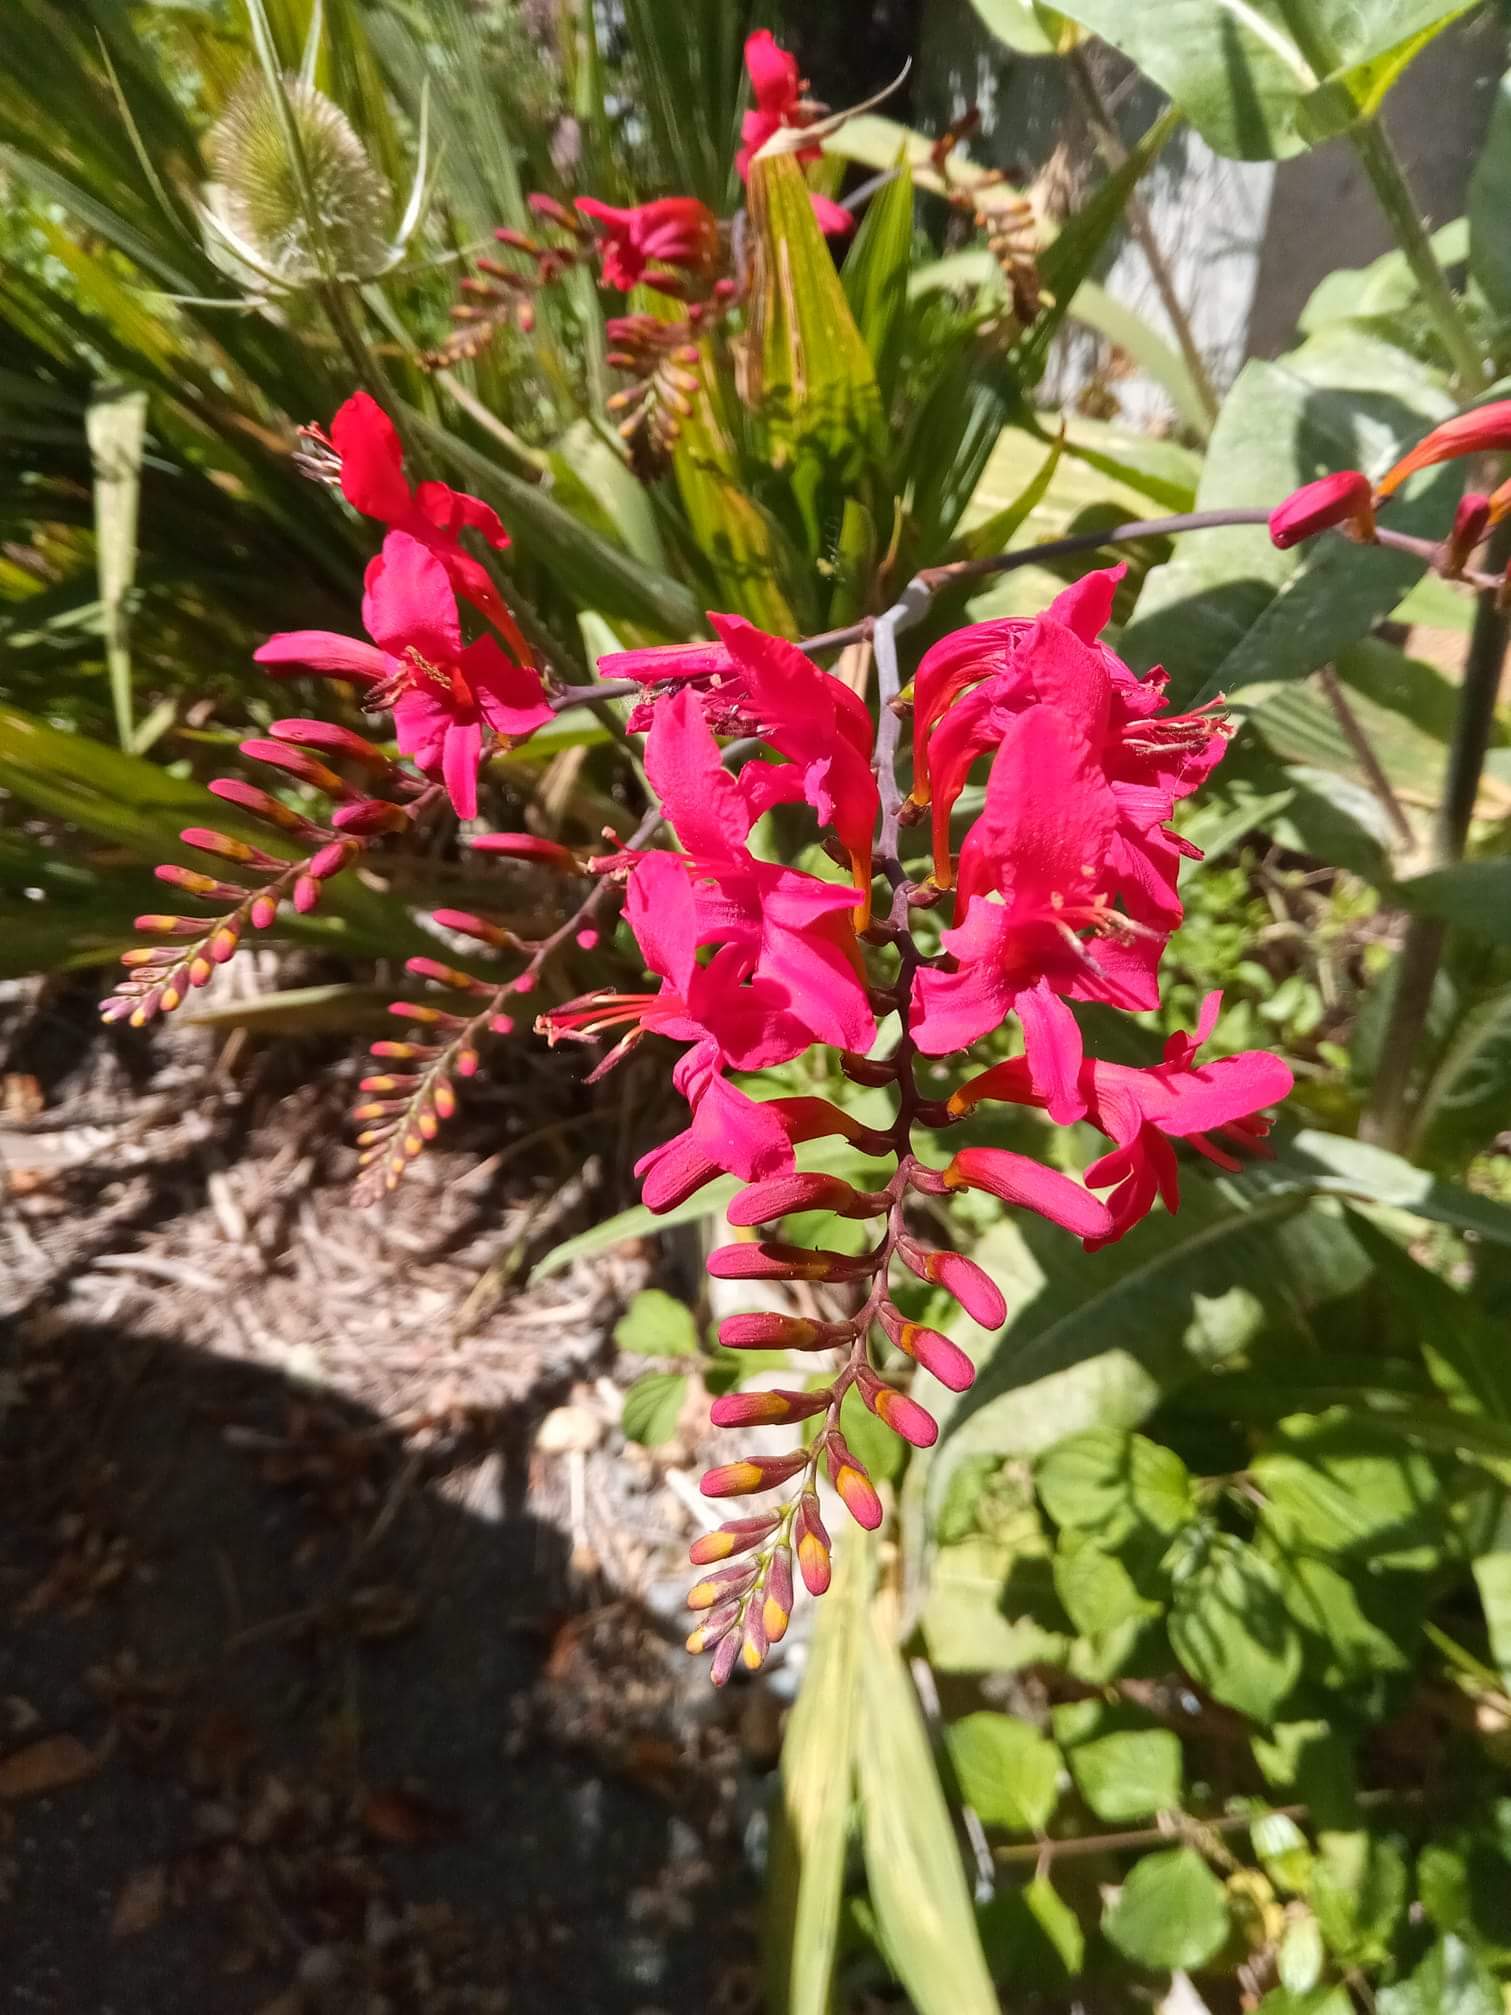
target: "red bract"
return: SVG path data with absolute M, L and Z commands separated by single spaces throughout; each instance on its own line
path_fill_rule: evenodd
M 697 273 L 709 272 L 718 256 L 718 220 L 702 202 L 692 197 L 665 197 L 631 208 L 619 209 L 587 196 L 576 201 L 576 209 L 591 220 L 599 232 L 603 279 L 610 286 L 627 293 L 645 277 L 649 265 L 657 264 Z
M 535 671 L 510 659 L 494 638 L 484 637 L 463 647 L 455 599 L 444 566 L 428 546 L 403 532 L 391 532 L 367 570 L 362 617 L 372 643 L 323 630 L 275 634 L 253 655 L 259 664 L 276 669 L 307 667 L 363 686 L 365 706 L 392 709 L 399 748 L 426 775 L 443 782 L 459 817 L 476 816 L 478 771 L 485 727 L 509 743 L 523 739 L 553 718 Z
M 459 534 L 465 529 L 475 530 L 495 551 L 507 548 L 510 540 L 495 511 L 480 499 L 435 480 L 424 481 L 412 489 L 403 472 L 403 446 L 391 419 L 368 393 L 359 391 L 344 403 L 331 422 L 329 441 L 340 461 L 339 480 L 342 493 L 355 509 L 424 544 L 442 565 L 454 590 L 496 626 L 521 664 L 533 662 L 529 647 L 484 566 L 461 546 Z

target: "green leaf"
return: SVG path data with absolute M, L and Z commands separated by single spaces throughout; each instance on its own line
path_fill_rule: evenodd
M 1104 1551 L 1101 1542 L 1093 1536 L 1070 1530 L 1062 1532 L 1054 1557 L 1054 1585 L 1064 1607 L 1079 1633 L 1096 1639 L 1124 1625 L 1158 1614 L 1162 1604 L 1142 1592 L 1129 1569 L 1117 1555 Z
M 1511 237 L 1505 222 L 1511 214 L 1511 72 L 1499 82 L 1485 141 L 1476 163 L 1469 188 L 1470 270 L 1496 316 L 1511 320 Z
M 1326 1958 L 1325 1948 L 1320 1929 L 1314 1918 L 1309 1916 L 1289 1921 L 1276 1951 L 1276 1968 L 1282 1987 L 1294 1995 L 1305 1995 L 1318 1986 Z
M 1373 1571 L 1390 1567 L 1424 1569 L 1437 1565 L 1441 1554 L 1444 1520 L 1439 1476 L 1432 1462 L 1385 1429 L 1336 1408 L 1319 1415 L 1299 1414 L 1279 1422 L 1268 1448 L 1253 1460 L 1249 1470 L 1266 1498 L 1265 1521 L 1283 1542 L 1365 1564 Z
M 1014 52 L 1032 57 L 1058 54 L 1057 40 L 1041 18 L 1042 10 L 1031 0 L 971 0 L 976 12 L 989 31 Z
M 1266 1994 L 1255 2010 L 1255 2015 L 1355 2015 L 1356 2004 L 1344 1986 L 1319 1986 L 1308 1992 L 1296 1992 L 1282 1985 Z
M 774 463 L 815 460 L 824 476 L 853 479 L 866 459 L 881 449 L 882 413 L 876 373 L 812 210 L 807 182 L 793 155 L 760 158 L 752 164 L 747 193 L 754 263 L 750 300 L 749 347 L 754 378 L 750 396 L 769 441 Z
M 985 1825 L 1015 1832 L 1041 1833 L 1058 1803 L 1059 1754 L 1054 1744 L 1027 1722 L 1005 1714 L 977 1711 L 952 1724 L 947 1735 L 948 1748 L 962 1798 L 973 1807 Z
M 844 293 L 871 358 L 884 409 L 890 406 L 897 379 L 909 290 L 909 263 L 913 234 L 914 188 L 905 160 L 888 185 L 869 204 L 841 272 Z
M 1323 1833 L 1313 1868 L 1309 1897 L 1331 1954 L 1344 1965 L 1379 1965 L 1388 1958 L 1394 1933 L 1405 1910 L 1408 1897 L 1408 1872 L 1404 1852 L 1395 1840 L 1361 1830 Z
M 1315 71 L 1290 32 L 1288 9 L 1274 0 L 1072 0 L 1060 10 L 1115 45 L 1167 92 L 1217 153 L 1244 159 L 1281 159 L 1340 127 L 1339 92 L 1350 116 L 1375 106 L 1417 50 L 1465 8 L 1442 5 L 1442 0 L 1326 0 L 1306 14 L 1334 66 L 1324 78 Z
M 1112 1944 L 1135 1964 L 1157 1970 L 1198 1968 L 1215 1954 L 1229 1934 L 1229 1912 L 1223 1887 L 1194 1849 L 1183 1847 L 1145 1855 L 1135 1864 L 1103 1919 L 1102 1930 Z
M 1122 649 L 1139 670 L 1163 662 L 1181 703 L 1274 680 L 1299 678 L 1362 636 L 1395 607 L 1424 570 L 1414 557 L 1327 537 L 1281 553 L 1262 526 L 1202 532 L 1179 541 L 1174 559 L 1151 575 Z M 1197 495 L 1197 508 L 1275 506 L 1292 490 L 1326 470 L 1354 467 L 1380 472 L 1402 449 L 1453 409 L 1442 374 L 1355 324 L 1331 324 L 1278 362 L 1251 361 L 1240 374 L 1218 415 Z M 1459 483 L 1452 470 L 1410 495 L 1392 525 L 1421 535 L 1442 536 Z
M 140 478 L 146 427 L 147 401 L 144 391 L 103 388 L 87 408 L 86 423 L 93 465 L 96 549 L 106 653 L 118 739 L 123 750 L 133 744 L 133 715 L 128 600 L 137 569 Z
M 1443 1181 L 1392 1152 L 1345 1136 L 1305 1129 L 1285 1143 L 1277 1158 L 1285 1167 L 1312 1184 L 1316 1192 L 1408 1212 L 1418 1217 L 1503 1244 L 1511 1244 L 1511 1208 Z
M 764 1974 L 772 2015 L 830 2015 L 839 1938 L 845 1860 L 853 1807 L 853 1777 L 862 1724 L 861 1669 L 866 1653 L 866 1621 L 874 1575 L 874 1548 L 871 1540 L 851 1533 L 837 1550 L 833 1585 L 818 1609 L 807 1668 L 784 1735 L 764 1907 Z
M 1503 2015 L 1504 2004 L 1498 1982 L 1471 1945 L 1456 1936 L 1446 1936 L 1436 1944 L 1407 1981 L 1380 1988 L 1375 2000 L 1377 2015 Z
M 1504 944 L 1511 944 L 1511 859 L 1488 859 L 1465 862 L 1397 883 L 1392 894 L 1403 907 Z
M 1172 1730 L 1154 1727 L 1126 1727 L 1067 1746 L 1066 1759 L 1078 1792 L 1100 1820 L 1116 1825 L 1179 1809 L 1182 1801 L 1183 1765 L 1180 1739 Z M 1059 1733 L 1062 1725 L 1057 1715 L 1055 1726 Z
M 1022 1888 L 1002 1888 L 977 1910 L 978 1927 L 992 1978 L 1009 1983 L 1019 1992 L 1061 1990 L 1080 1973 L 1085 1953 L 1085 1935 L 1074 1911 L 1060 1898 L 1046 1877 L 1038 1877 Z
M 613 1331 L 615 1345 L 623 1351 L 639 1355 L 662 1357 L 694 1356 L 698 1354 L 700 1343 L 697 1324 L 691 1309 L 683 1302 L 661 1290 L 650 1288 L 637 1293 Z
M 1010 1671 L 1035 1663 L 1063 1664 L 1070 1644 L 1055 1600 L 1047 1551 L 1040 1534 L 1036 1551 L 1019 1551 L 983 1535 L 941 1548 L 934 1561 L 922 1623 L 931 1663 L 942 1672 Z
M 1035 1480 L 1041 1499 L 1058 1525 L 1094 1535 L 1101 1545 L 1115 1549 L 1143 1525 L 1163 1535 L 1171 1535 L 1194 1516 L 1195 1506 L 1188 1469 L 1175 1452 L 1138 1435 L 1124 1434 L 1108 1427 L 1070 1436 L 1056 1444 L 1036 1465 Z
M 928 1736 L 907 1668 L 888 1630 L 889 1606 L 872 1603 L 861 1654 L 861 1684 L 865 1721 L 857 1752 L 862 1838 L 868 1886 L 882 1948 L 917 2015 L 999 2015 L 1000 2005 L 985 1964 L 954 1829 L 931 1754 Z
M 1211 1536 L 1194 1566 L 1176 1578 L 1168 1626 L 1172 1647 L 1191 1676 L 1218 1700 L 1259 1721 L 1271 1722 L 1301 1670 L 1301 1641 L 1286 1608 L 1276 1572 L 1255 1549 L 1224 1533 Z
M 627 1440 L 652 1447 L 667 1443 L 675 1434 L 688 1387 L 687 1375 L 671 1372 L 647 1372 L 625 1391 L 621 1420 L 622 1429 Z
M 1494 1137 L 1511 1102 L 1511 984 L 1477 1000 L 1459 1020 L 1417 1103 L 1412 1147 L 1415 1158 L 1440 1165 L 1462 1164 Z

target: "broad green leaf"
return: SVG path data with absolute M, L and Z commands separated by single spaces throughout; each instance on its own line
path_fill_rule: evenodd
M 768 439 L 774 465 L 811 460 L 831 479 L 852 478 L 881 447 L 882 413 L 875 369 L 812 211 L 807 183 L 794 156 L 759 158 L 751 167 L 748 196 L 754 266 L 750 299 L 750 399 Z
M 1249 1831 L 1255 1853 L 1267 1876 L 1280 1890 L 1294 1894 L 1303 1893 L 1309 1880 L 1313 1858 L 1311 1845 L 1293 1818 L 1283 1812 L 1270 1812 L 1255 1818 Z
M 1460 1165 L 1496 1135 L 1511 1104 L 1511 988 L 1509 984 L 1475 1003 L 1461 1019 L 1419 1097 L 1414 1122 L 1413 1155 L 1442 1166 Z
M 1497 87 L 1488 133 L 1474 169 L 1469 188 L 1470 270 L 1494 312 L 1503 319 L 1511 319 L 1511 236 L 1506 223 L 1511 213 L 1511 73 L 1506 74 Z
M 1312 47 L 1304 54 L 1291 30 L 1292 10 L 1280 0 L 1073 0 L 1061 10 L 1115 45 L 1168 93 L 1216 152 L 1244 159 L 1282 159 L 1347 122 L 1337 107 L 1340 94 L 1350 116 L 1374 108 L 1411 56 L 1464 8 L 1432 0 L 1314 0 L 1304 15 Z M 1325 66 L 1320 75 L 1308 55 Z M 1313 95 L 1331 85 L 1321 101 Z
M 1079 1794 L 1100 1820 L 1117 1825 L 1179 1809 L 1182 1800 L 1183 1762 L 1180 1738 L 1170 1729 L 1138 1724 L 1147 1718 L 1128 1708 L 1106 1708 L 1095 1702 L 1055 1711 L 1054 1730 L 1065 1746 L 1066 1760 Z M 1072 1730 L 1083 1727 L 1093 1731 L 1083 1739 L 1072 1739 Z
M 1300 678 L 1364 635 L 1396 606 L 1424 569 L 1413 557 L 1326 536 L 1285 553 L 1275 550 L 1261 525 L 1201 532 L 1182 538 L 1172 561 L 1151 575 L 1122 649 L 1138 670 L 1163 662 L 1181 704 L 1269 681 Z M 1380 473 L 1407 445 L 1453 409 L 1441 373 L 1356 325 L 1332 324 L 1279 361 L 1246 364 L 1219 412 L 1197 496 L 1199 510 L 1248 505 L 1272 509 L 1294 488 L 1328 470 L 1353 467 Z M 1391 524 L 1418 534 L 1440 536 L 1446 528 L 1459 478 L 1450 470 L 1409 497 Z
M 1173 1451 L 1139 1436 L 1100 1427 L 1059 1441 L 1036 1465 L 1035 1480 L 1041 1499 L 1058 1525 L 1094 1535 L 1100 1544 L 1115 1549 L 1141 1525 L 1170 1536 L 1194 1515 L 1195 1506 L 1187 1467 Z
M 104 622 L 106 654 L 119 743 L 129 749 L 134 739 L 128 601 L 137 568 L 140 477 L 146 426 L 147 401 L 145 392 L 104 387 L 87 409 L 86 422 L 94 472 L 96 557 Z
M 1393 1696 L 1386 1683 L 1412 1670 L 1417 1654 L 1426 1594 L 1420 1577 L 1397 1574 L 1372 1575 L 1356 1569 L 1351 1575 L 1319 1552 L 1266 1526 L 1256 1542 L 1260 1556 L 1272 1570 L 1286 1610 L 1301 1635 L 1303 1665 L 1308 1679 L 1332 1699 L 1348 1691 L 1353 1709 L 1381 1717 Z
M 971 0 L 976 12 L 988 30 L 1016 54 L 1032 56 L 1055 55 L 1059 50 L 1052 24 L 1047 25 L 1040 16 L 1049 10 L 1037 8 L 1033 0 Z
M 1058 1802 L 1059 1754 L 1054 1744 L 1028 1722 L 1003 1714 L 983 1711 L 968 1715 L 950 1727 L 946 1741 L 962 1798 L 973 1807 L 984 1824 L 1015 1832 L 1042 1832 Z
M 1257 2005 L 1254 2015 L 1355 2015 L 1356 2005 L 1347 1989 L 1341 1985 L 1316 1987 L 1309 1991 L 1295 1991 L 1283 1985 L 1272 1989 Z
M 615 1326 L 613 1334 L 616 1347 L 631 1354 L 659 1357 L 693 1356 L 699 1352 L 699 1333 L 692 1311 L 685 1303 L 661 1290 L 650 1288 L 638 1293 Z
M 1375 1998 L 1376 2015 L 1503 2015 L 1504 2002 L 1498 1981 L 1472 1946 L 1457 1936 L 1446 1936 L 1436 1944 L 1407 1981 L 1381 1988 Z
M 1292 1994 L 1307 1994 L 1319 1984 L 1326 1957 L 1321 1931 L 1313 1917 L 1291 1919 L 1287 1925 L 1276 1951 L 1276 1968 L 1282 1987 Z
M 1388 1150 L 1344 1136 L 1305 1129 L 1287 1140 L 1277 1157 L 1285 1171 L 1308 1183 L 1315 1192 L 1405 1211 L 1426 1220 L 1476 1234 L 1499 1244 L 1511 1244 L 1511 1207 L 1441 1180 Z
M 985 1965 L 954 1828 L 939 1781 L 926 1729 L 907 1668 L 890 1632 L 891 1604 L 872 1602 L 860 1655 L 864 1722 L 855 1754 L 861 1802 L 861 1831 L 868 1886 L 882 1949 L 918 2015 L 998 2015 L 999 2002 Z
M 1499 943 L 1511 944 L 1511 859 L 1488 859 L 1465 862 L 1399 882 L 1393 892 L 1398 901 L 1413 912 L 1434 917 L 1459 928 L 1484 935 Z
M 1134 1964 L 1156 1970 L 1198 1968 L 1214 1955 L 1229 1933 L 1229 1912 L 1223 1887 L 1194 1848 L 1184 1847 L 1145 1855 L 1136 1862 L 1104 1916 L 1102 1930 L 1111 1943 Z
M 979 1536 L 941 1548 L 933 1561 L 922 1625 L 931 1663 L 942 1672 L 1012 1671 L 1033 1663 L 1063 1663 L 1069 1651 L 1069 1639 L 1055 1599 L 1048 1554 L 1040 1535 L 1036 1551 L 1019 1552 L 991 1538 Z
M 874 1546 L 868 1538 L 851 1532 L 837 1550 L 833 1585 L 818 1608 L 807 1668 L 784 1735 L 764 1907 L 764 1974 L 772 2015 L 830 2015 L 840 1931 L 843 1880 L 853 1804 L 853 1776 L 862 1734 L 861 1672 L 869 1654 L 866 1623 L 875 1571 Z
M 1435 1466 L 1421 1453 L 1402 1447 L 1397 1437 L 1373 1423 L 1332 1408 L 1323 1414 L 1297 1414 L 1279 1423 L 1268 1447 L 1253 1460 L 1249 1469 L 1266 1498 L 1265 1521 L 1288 1546 L 1304 1546 L 1371 1567 L 1427 1568 L 1436 1564 L 1442 1545 L 1441 1485 Z
M 1099 1539 L 1071 1529 L 1062 1533 L 1054 1557 L 1054 1584 L 1062 1604 L 1078 1631 L 1088 1637 L 1099 1638 L 1109 1631 L 1159 1613 L 1160 1602 L 1142 1593 L 1127 1565 L 1116 1554 L 1105 1551 Z
M 1333 1957 L 1347 1966 L 1379 1964 L 1389 1956 L 1391 1940 L 1407 1903 L 1409 1884 L 1404 1852 L 1395 1840 L 1361 1830 L 1323 1833 L 1312 1873 L 1309 1898 Z
M 1410 310 L 1419 297 L 1418 283 L 1403 253 L 1395 248 L 1362 267 L 1335 266 L 1317 285 L 1298 317 L 1297 328 L 1304 335 L 1313 335 L 1330 321 L 1378 317 L 1398 317 Z M 1469 252 L 1469 221 L 1458 217 L 1432 233 L 1431 244 L 1440 262 L 1447 268 L 1463 263 Z
M 1171 1645 L 1191 1676 L 1218 1700 L 1261 1722 L 1272 1722 L 1301 1670 L 1301 1642 L 1285 1606 L 1276 1572 L 1258 1552 L 1227 1534 L 1211 1536 L 1195 1566 L 1176 1579 L 1168 1626 Z
M 660 1446 L 673 1438 L 688 1390 L 687 1375 L 671 1372 L 647 1372 L 636 1380 L 624 1393 L 621 1422 L 626 1440 L 650 1447 Z

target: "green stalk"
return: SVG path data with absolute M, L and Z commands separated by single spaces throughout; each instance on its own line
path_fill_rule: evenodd
M 1437 870 L 1462 860 L 1490 741 L 1511 623 L 1492 592 L 1478 598 L 1451 743 L 1442 799 L 1434 827 L 1431 866 Z M 1362 1130 L 1369 1139 L 1402 1152 L 1410 1139 L 1412 1112 L 1411 1092 L 1426 1030 L 1434 986 L 1446 940 L 1446 927 L 1436 919 L 1413 917 L 1409 923 L 1398 962 L 1395 989 L 1371 1099 Z M 1503 537 L 1492 546 L 1491 557 L 1498 567 L 1505 564 L 1511 541 Z
M 1411 193 L 1399 158 L 1383 126 L 1372 118 L 1353 128 L 1351 139 L 1422 294 L 1423 301 L 1451 361 L 1456 389 L 1465 395 L 1479 391 L 1487 381 L 1487 365 L 1433 247 L 1429 233 Z
M 1395 148 L 1377 115 L 1356 122 L 1348 133 L 1421 293 L 1426 307 L 1450 359 L 1457 389 L 1467 394 L 1478 390 L 1487 382 L 1486 363 L 1434 249 Z M 1296 47 L 1319 85 L 1343 67 L 1342 58 L 1318 20 L 1314 0 L 1281 0 L 1281 11 Z

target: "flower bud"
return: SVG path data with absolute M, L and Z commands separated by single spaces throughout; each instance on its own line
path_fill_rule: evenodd
M 686 1640 L 686 1649 L 696 1655 L 716 1645 L 740 1619 L 740 1603 L 735 1601 L 706 1613 Z
M 265 892 L 257 895 L 249 906 L 249 918 L 254 928 L 266 930 L 270 927 L 276 919 L 278 908 L 278 896 Z
M 227 963 L 235 954 L 239 942 L 240 928 L 235 918 L 226 920 L 216 928 L 209 940 L 206 948 L 210 959 L 217 964 Z M 258 904 L 254 903 L 251 911 L 253 924 L 258 923 Z M 276 914 L 276 905 L 272 910 Z
M 1375 538 L 1371 486 L 1362 472 L 1350 470 L 1327 475 L 1294 491 L 1273 510 L 1268 521 L 1272 545 L 1284 550 L 1325 530 L 1345 526 L 1353 536 L 1367 542 Z
M 768 1568 L 762 1605 L 762 1618 L 768 1641 L 772 1644 L 780 1642 L 786 1633 L 794 1605 L 794 1590 L 792 1570 L 792 1549 L 784 1543 L 773 1552 Z
M 715 1531 L 703 1534 L 693 1544 L 689 1551 L 689 1560 L 696 1566 L 707 1565 L 756 1548 L 776 1530 L 781 1521 L 781 1513 L 771 1513 L 762 1516 L 727 1521 Z
M 161 881 L 195 896 L 239 904 L 246 894 L 244 889 L 190 869 L 172 864 L 155 866 L 154 876 Z
M 785 1456 L 749 1457 L 709 1470 L 701 1480 L 700 1487 L 704 1495 L 711 1497 L 739 1496 L 778 1487 L 806 1467 L 808 1458 L 804 1450 Z
M 265 871 L 277 871 L 286 863 L 245 842 L 209 829 L 191 827 L 181 831 L 180 839 L 190 847 L 232 862 Z
M 862 1401 L 873 1414 L 903 1439 L 920 1448 L 933 1446 L 938 1436 L 938 1424 L 924 1407 L 867 1369 L 863 1367 L 856 1381 Z
M 894 1304 L 884 1302 L 878 1311 L 878 1317 L 885 1332 L 897 1347 L 952 1391 L 965 1391 L 974 1382 L 975 1366 L 967 1353 L 937 1330 L 904 1319 Z
M 428 979 L 439 985 L 482 997 L 490 997 L 496 992 L 496 988 L 461 970 L 437 960 L 421 956 L 412 956 L 405 961 L 405 969 L 410 975 Z
M 468 844 L 473 852 L 530 860 L 540 865 L 556 868 L 563 872 L 577 874 L 582 872 L 581 864 L 571 850 L 559 842 L 527 833 L 488 833 L 470 837 Z
M 710 1667 L 710 1678 L 713 1684 L 720 1687 L 726 1684 L 732 1673 L 741 1648 L 741 1634 L 731 1629 L 722 1636 L 714 1652 Z
M 724 1394 L 715 1399 L 710 1409 L 710 1421 L 716 1428 L 779 1424 L 804 1420 L 826 1410 L 832 1398 L 832 1390 L 825 1388 L 811 1392 L 800 1392 L 776 1389 Z
M 331 813 L 330 824 L 343 832 L 365 837 L 397 832 L 406 829 L 410 823 L 410 814 L 401 807 L 382 800 L 368 798 L 340 805 Z
M 799 1568 L 806 1588 L 812 1596 L 819 1597 L 829 1588 L 832 1572 L 832 1551 L 830 1539 L 820 1517 L 818 1497 L 809 1490 L 799 1500 L 793 1526 Z
M 158 913 L 145 913 L 134 918 L 134 929 L 160 937 L 181 938 L 198 938 L 205 933 L 207 926 L 205 919 L 184 917 Z
M 210 781 L 208 788 L 212 794 L 280 830 L 303 838 L 324 841 L 326 835 L 321 829 L 261 789 L 237 779 L 220 779 Z
M 946 1189 L 963 1187 L 987 1192 L 1014 1206 L 1031 1209 L 1082 1238 L 1106 1238 L 1112 1234 L 1112 1220 L 1107 1206 L 1069 1178 L 1023 1155 L 994 1148 L 966 1148 L 957 1153 L 941 1177 Z
M 443 929 L 448 929 L 486 944 L 496 949 L 507 949 L 518 945 L 514 934 L 485 918 L 474 913 L 443 908 L 432 912 L 434 922 Z
M 274 721 L 267 732 L 278 742 L 302 744 L 385 772 L 395 767 L 389 757 L 369 740 L 343 726 L 313 718 L 287 718 Z
M 1456 416 L 1432 429 L 1419 443 L 1395 463 L 1375 488 L 1376 505 L 1394 493 L 1410 476 L 1421 469 L 1472 454 L 1511 450 L 1511 399 L 1492 402 Z
M 733 1226 L 766 1224 L 790 1213 L 812 1209 L 826 1209 L 850 1218 L 879 1215 L 889 1207 L 885 1197 L 855 1190 L 850 1184 L 835 1176 L 798 1172 L 748 1186 L 727 1205 L 726 1217 Z
M 944 1288 L 978 1323 L 989 1329 L 999 1328 L 1005 1321 L 1007 1313 L 1005 1299 L 997 1285 L 979 1264 L 964 1255 L 948 1250 L 927 1250 L 906 1236 L 899 1240 L 897 1250 L 906 1265 L 921 1278 Z
M 321 894 L 321 885 L 318 880 L 306 873 L 296 879 L 292 892 L 294 907 L 301 914 L 307 914 L 314 911 L 318 906 Z
M 689 1590 L 686 1601 L 688 1607 L 695 1610 L 709 1609 L 744 1592 L 758 1573 L 758 1562 L 749 1562 L 722 1569 L 705 1576 Z
M 769 1645 L 763 1618 L 763 1605 L 752 1600 L 747 1607 L 740 1650 L 740 1659 L 747 1670 L 753 1672 L 759 1670 L 768 1655 Z
M 358 795 L 346 781 L 311 754 L 276 741 L 251 738 L 240 743 L 240 753 L 246 757 L 279 770 L 337 800 L 349 800 Z
M 875 1270 L 875 1256 L 870 1253 L 855 1256 L 819 1249 L 810 1249 L 764 1240 L 757 1242 L 738 1242 L 715 1249 L 708 1257 L 707 1273 L 716 1278 L 802 1279 L 812 1281 L 849 1281 L 868 1276 Z
M 764 1348 L 812 1349 L 824 1347 L 833 1340 L 827 1333 L 835 1326 L 771 1311 L 753 1311 L 733 1315 L 722 1320 L 719 1333 L 720 1344 L 729 1349 Z
M 826 1457 L 831 1482 L 855 1521 L 866 1530 L 875 1530 L 882 1523 L 883 1511 L 881 1500 L 864 1467 L 854 1456 L 841 1436 L 836 1433 L 829 1436 L 826 1445 Z
M 1492 498 L 1480 492 L 1466 492 L 1457 505 L 1452 529 L 1439 557 L 1439 570 L 1447 579 L 1461 576 L 1470 558 L 1490 528 L 1492 512 Z
M 318 881 L 328 879 L 342 871 L 349 862 L 357 857 L 360 850 L 354 843 L 343 841 L 334 841 L 316 850 L 306 864 L 306 873 Z

